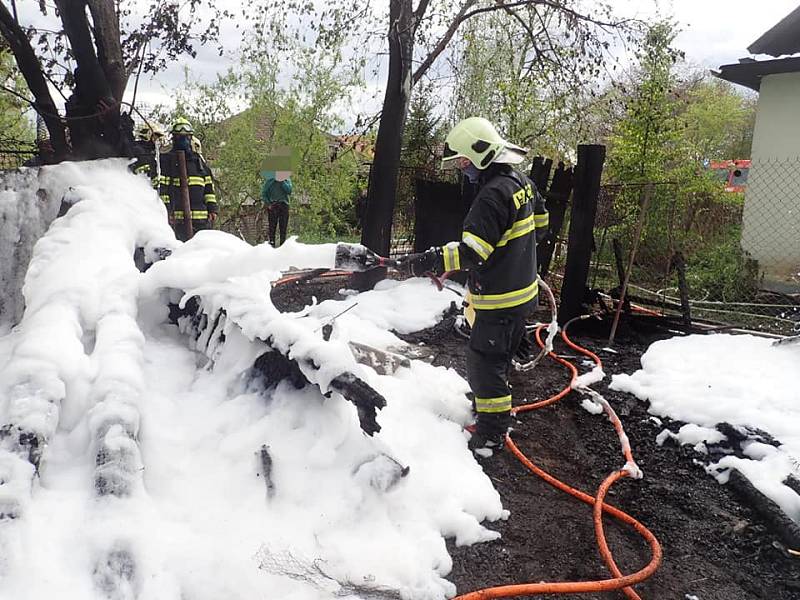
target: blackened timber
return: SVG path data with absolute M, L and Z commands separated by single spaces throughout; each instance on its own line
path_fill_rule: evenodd
M 537 246 L 537 254 L 539 266 L 539 272 L 542 277 L 546 277 L 549 271 L 553 255 L 564 223 L 566 210 L 573 187 L 573 172 L 572 168 L 566 169 L 563 162 L 559 162 L 548 191 L 541 190 L 546 200 L 546 207 L 549 213 L 549 229 L 548 234 Z
M 370 436 L 380 431 L 380 425 L 376 422 L 377 410 L 384 408 L 386 404 L 386 399 L 365 382 L 353 374 L 346 371 L 331 381 L 330 387 L 339 393 L 356 407 L 361 429 Z M 261 355 L 254 364 L 253 371 L 261 376 L 267 388 L 273 387 L 283 380 L 288 380 L 297 390 L 311 384 L 302 371 L 296 359 L 291 359 L 274 349 Z M 271 342 L 267 340 L 267 346 Z
M 583 313 L 583 306 L 587 293 L 587 284 L 593 244 L 593 231 L 606 149 L 604 145 L 579 145 L 577 164 L 575 170 L 574 185 L 568 248 L 564 279 L 561 294 L 561 303 L 558 317 L 559 323 L 563 324 Z
M 686 275 L 686 265 L 685 260 L 681 252 L 676 252 L 673 257 L 672 263 L 676 270 L 678 278 L 678 283 L 680 298 L 682 316 L 685 325 L 691 325 L 691 308 L 689 298 L 689 293 Z
M 386 404 L 385 398 L 360 378 L 349 372 L 343 372 L 331 381 L 330 389 L 339 393 L 356 407 L 361 429 L 370 436 L 380 431 L 380 426 L 377 422 L 377 410 L 384 408 Z M 280 381 L 287 380 L 299 389 L 311 383 L 304 374 L 298 359 L 289 358 L 290 348 L 284 353 L 278 350 L 271 339 L 261 340 L 269 350 L 257 358 L 253 366 L 253 372 L 262 378 L 267 388 L 276 386 Z M 194 296 L 188 299 L 183 310 L 174 305 L 170 305 L 170 319 L 176 324 L 181 317 L 189 317 L 189 323 L 185 331 L 196 344 L 207 327 L 214 326 L 217 320 L 208 318 L 198 297 Z M 321 367 L 306 359 L 302 368 L 318 369 Z M 327 343 L 321 338 L 320 344 Z M 213 360 L 208 351 L 206 355 Z M 206 346 L 207 351 L 211 346 Z
M 730 471 L 728 483 L 742 498 L 746 503 L 754 508 L 766 522 L 774 534 L 790 547 L 796 548 L 800 546 L 800 526 L 787 516 L 775 502 L 760 491 L 741 473 L 735 468 Z
M 126 545 L 119 544 L 107 553 L 96 563 L 93 574 L 94 586 L 109 600 L 124 600 L 138 595 L 137 567 L 131 551 Z
M 24 458 L 33 465 L 37 475 L 45 444 L 45 441 L 41 434 L 23 429 L 20 425 L 7 424 L 0 427 L 0 447 L 5 449 Z
M 534 157 L 533 164 L 530 173 L 530 177 L 536 186 L 540 193 L 544 194 L 547 188 L 553 163 L 553 159 L 543 159 L 543 157 L 538 156 Z M 563 162 L 559 164 L 563 166 Z
M 272 498 L 274 496 L 275 490 L 274 482 L 272 477 L 273 461 L 267 445 L 262 445 L 260 451 L 261 473 L 264 479 L 268 498 Z

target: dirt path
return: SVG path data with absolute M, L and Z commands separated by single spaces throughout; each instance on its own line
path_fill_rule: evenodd
M 636 588 L 647 600 L 749 600 L 753 599 L 800 600 L 800 559 L 786 557 L 771 544 L 775 539 L 755 512 L 743 504 L 728 487 L 719 485 L 696 463 L 693 450 L 668 444 L 658 448 L 654 439 L 662 427 L 650 420 L 644 404 L 631 396 L 606 389 L 611 374 L 636 371 L 642 353 L 653 339 L 622 338 L 616 355 L 600 350 L 605 345 L 586 337 L 574 336 L 578 342 L 602 354 L 608 379 L 595 387 L 609 399 L 620 415 L 645 478 L 641 481 L 622 481 L 612 489 L 609 500 L 644 523 L 661 540 L 665 560 L 654 578 Z M 610 577 L 596 550 L 590 508 L 552 488 L 528 472 L 509 452 L 481 461 L 485 471 L 493 481 L 511 515 L 510 520 L 489 525 L 502 533 L 500 541 L 460 548 L 449 544 L 454 563 L 450 577 L 461 593 L 490 586 L 523 582 L 601 579 Z M 616 436 L 606 418 L 583 411 L 575 394 L 553 406 L 521 415 L 513 434 L 516 443 L 533 461 L 567 483 L 593 494 L 605 475 L 623 464 Z M 423 342 L 435 356 L 434 364 L 451 367 L 465 374 L 464 341 L 453 332 L 451 318 L 431 329 L 406 337 L 410 342 Z M 543 399 L 560 390 L 569 379 L 566 370 L 548 359 L 532 373 L 513 377 L 515 403 Z M 608 520 L 608 539 L 622 572 L 634 572 L 649 560 L 646 545 L 635 535 Z M 343 281 L 315 283 L 280 291 L 282 310 L 294 310 L 313 294 L 320 300 L 335 296 Z M 624 598 L 621 593 L 584 594 L 580 598 L 611 599 Z M 562 345 L 556 350 L 574 358 Z

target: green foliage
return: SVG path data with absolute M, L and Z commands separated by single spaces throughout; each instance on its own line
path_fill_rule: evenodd
M 690 257 L 687 266 L 687 281 L 693 296 L 721 302 L 752 301 L 760 283 L 757 263 L 746 255 L 740 246 L 741 228 L 735 225 L 716 242 L 701 249 Z
M 438 167 L 436 163 L 441 157 L 437 155 L 437 145 L 443 142 L 445 134 L 441 125 L 441 117 L 434 115 L 433 90 L 421 84 L 414 92 L 404 130 L 401 154 L 401 165 L 434 169 Z
M 682 132 L 683 152 L 686 157 L 699 163 L 706 159 L 736 159 L 749 158 L 755 112 L 754 103 L 736 92 L 731 84 L 715 78 L 709 79 L 704 77 L 688 84 L 681 94 L 684 106 L 679 118 L 684 127 Z
M 672 91 L 676 83 L 674 66 L 680 55 L 671 45 L 678 33 L 671 22 L 665 21 L 651 26 L 646 35 L 641 49 L 637 52 L 638 66 L 634 85 L 625 102 L 625 115 L 617 124 L 611 139 L 607 172 L 614 180 L 635 183 L 665 181 L 664 174 L 666 169 L 678 166 L 680 162 L 680 124 L 677 118 L 677 101 Z
M 34 127 L 26 115 L 29 110 L 29 104 L 19 97 L 8 92 L 0 90 L 0 143 L 5 142 L 17 143 L 22 142 L 32 142 L 35 136 Z M 0 85 L 26 97 L 29 95 L 26 85 L 16 66 L 12 55 L 7 51 L 0 49 Z
M 578 142 L 599 141 L 594 134 L 607 119 L 600 115 L 597 93 L 600 72 L 604 76 L 615 69 L 614 58 L 607 52 L 612 42 L 606 36 L 617 35 L 614 44 L 619 44 L 621 38 L 628 43 L 634 42 L 634 24 L 595 29 L 590 19 L 574 19 L 562 12 L 577 8 L 568 2 L 552 3 L 533 3 L 506 10 L 499 10 L 476 15 L 462 25 L 460 38 L 454 49 L 451 69 L 455 75 L 453 99 L 449 117 L 454 122 L 470 116 L 486 116 L 510 140 L 532 149 L 534 153 L 557 159 L 573 159 Z M 598 10 L 597 18 L 613 21 L 608 5 L 583 3 L 581 10 Z
M 301 46 L 279 63 L 255 41 L 243 54 L 239 69 L 229 72 L 210 85 L 187 84 L 174 106 L 163 112 L 165 119 L 182 114 L 194 123 L 197 137 L 202 141 L 205 155 L 214 170 L 220 198 L 220 226 L 236 232 L 244 214 L 263 209 L 260 194 L 262 182 L 261 174 L 265 157 L 280 147 L 289 147 L 298 160 L 297 168 L 292 174 L 294 189 L 291 199 L 290 234 L 298 234 L 306 240 L 351 235 L 354 218 L 354 203 L 360 164 L 353 151 L 331 151 L 336 144 L 330 132 L 342 126 L 335 108 L 361 83 L 352 65 L 343 65 L 336 54 L 320 53 Z M 292 73 L 303 73 L 302 77 L 292 77 Z M 291 83 L 282 86 L 278 82 L 287 80 Z
M 706 166 L 710 160 L 741 158 L 749 155 L 747 130 L 752 128 L 754 108 L 749 100 L 735 92 L 728 84 L 691 73 L 682 80 L 678 71 L 681 54 L 671 46 L 677 32 L 674 25 L 666 20 L 651 27 L 638 54 L 638 63 L 629 80 L 610 95 L 624 102 L 624 111 L 614 125 L 610 139 L 606 173 L 607 180 L 627 184 L 625 191 L 615 204 L 615 210 L 623 217 L 614 234 L 632 242 L 643 199 L 649 187 L 651 196 L 637 259 L 637 279 L 642 283 L 661 286 L 669 275 L 672 256 L 680 249 L 686 257 L 691 296 L 730 301 L 751 297 L 757 286 L 757 267 L 743 253 L 740 247 L 742 196 L 724 192 L 723 185 Z

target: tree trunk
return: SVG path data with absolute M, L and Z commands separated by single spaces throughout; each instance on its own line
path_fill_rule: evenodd
M 118 100 L 122 99 L 128 80 L 121 48 L 121 36 L 119 20 L 114 3 L 110 0 L 88 0 L 88 6 L 93 20 L 93 31 L 99 62 L 108 82 L 112 96 Z
M 606 152 L 605 145 L 578 145 L 577 164 L 575 168 L 572 209 L 569 232 L 569 243 L 563 284 L 561 291 L 561 303 L 558 315 L 558 322 L 562 325 L 568 321 L 583 314 L 584 309 L 583 305 L 586 298 L 588 289 L 587 285 L 593 242 L 593 234 L 600 184 Z
M 33 106 L 37 113 L 41 115 L 49 132 L 51 144 L 57 158 L 63 158 L 69 153 L 64 124 L 58 115 L 58 111 L 51 95 L 39 61 L 26 35 L 4 5 L 0 2 L 0 34 L 7 42 L 15 57 L 16 62 L 35 100 Z
M 76 62 L 74 91 L 66 103 L 66 113 L 75 155 L 82 158 L 99 158 L 121 154 L 120 115 L 119 99 L 114 97 L 111 87 L 96 53 L 88 20 L 86 0 L 56 0 L 57 7 Z M 99 47 L 113 47 L 110 43 L 98 41 L 106 38 L 108 32 L 104 31 L 102 23 L 96 23 L 95 34 Z
M 415 28 L 416 24 L 411 0 L 390 0 L 389 53 L 389 71 L 381 118 L 376 141 L 375 156 L 370 175 L 369 194 L 362 238 L 362 243 L 383 257 L 389 254 L 391 234 L 403 133 L 412 87 L 412 65 Z

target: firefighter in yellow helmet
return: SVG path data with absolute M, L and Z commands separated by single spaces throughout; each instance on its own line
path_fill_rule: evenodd
M 158 171 L 156 163 L 158 153 L 156 145 L 160 145 L 165 133 L 160 129 L 158 125 L 148 123 L 144 123 L 137 129 L 136 136 L 137 138 L 133 146 L 133 153 L 136 160 L 129 168 L 135 173 L 144 175 L 150 179 L 154 188 L 158 188 L 159 182 Z
M 442 167 L 458 168 L 469 181 L 477 185 L 477 194 L 465 219 L 461 240 L 401 258 L 399 262 L 405 271 L 415 276 L 461 270 L 469 270 L 469 309 L 474 315 L 467 354 L 467 379 L 474 396 L 476 426 L 469 443 L 471 449 L 478 452 L 502 448 L 510 422 L 512 398 L 508 375 L 512 359 L 525 333 L 525 320 L 536 307 L 538 294 L 536 252 L 536 241 L 546 235 L 549 223 L 543 199 L 527 176 L 512 167 L 525 159 L 526 150 L 503 139 L 488 119 L 472 116 L 458 123 L 446 137 Z
M 217 199 L 214 190 L 213 176 L 210 168 L 202 156 L 193 147 L 194 128 L 186 118 L 178 118 L 172 126 L 172 149 L 160 157 L 161 172 L 159 193 L 167 208 L 177 238 L 185 242 L 184 211 L 180 189 L 180 177 L 177 152 L 182 150 L 185 154 L 190 202 L 192 227 L 194 232 L 212 228 L 218 213 Z

